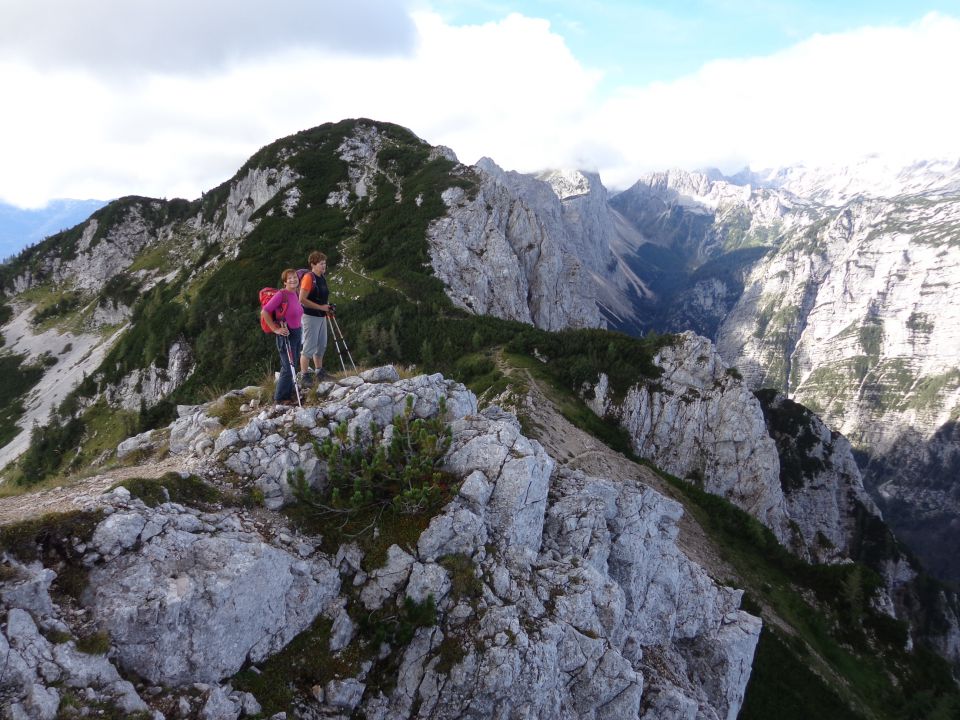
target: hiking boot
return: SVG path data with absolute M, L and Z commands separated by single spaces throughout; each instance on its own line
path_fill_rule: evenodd
M 320 367 L 314 371 L 315 375 L 318 380 L 324 380 L 330 376 L 328 372 L 324 368 Z
M 297 376 L 297 382 L 300 387 L 304 388 L 308 388 L 312 386 L 314 382 L 314 376 L 312 372 L 308 370 L 309 371 L 298 373 Z

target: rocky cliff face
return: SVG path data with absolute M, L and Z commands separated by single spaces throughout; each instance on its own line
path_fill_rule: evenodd
M 821 563 L 848 559 L 854 535 L 853 523 L 860 509 L 879 518 L 879 513 L 865 491 L 849 445 L 843 438 L 830 432 L 813 414 L 783 398 L 765 398 L 762 404 L 736 372 L 727 368 L 709 340 L 687 333 L 659 352 L 654 361 L 664 372 L 655 382 L 633 386 L 621 400 L 611 397 L 606 378 L 602 376 L 588 402 L 598 415 L 615 417 L 629 433 L 634 452 L 674 475 L 689 479 L 714 494 L 724 497 L 757 518 L 773 531 L 779 540 L 802 557 Z
M 846 558 L 859 557 L 861 527 L 865 520 L 880 521 L 880 512 L 865 490 L 849 443 L 841 434 L 830 430 L 814 413 L 774 391 L 760 391 L 757 395 L 763 414 L 767 432 L 777 446 L 779 482 L 784 494 L 786 513 L 794 525 L 798 527 L 806 545 L 814 549 L 812 555 L 826 560 L 841 561 Z M 894 574 L 888 574 L 886 579 L 891 590 L 899 583 Z
M 480 183 L 475 195 L 453 187 L 442 196 L 449 209 L 446 216 L 434 222 L 428 231 L 432 266 L 455 304 L 473 312 L 527 322 L 547 330 L 606 326 L 608 317 L 629 321 L 634 315 L 630 298 L 643 289 L 621 256 L 641 241 L 638 234 L 607 203 L 606 192 L 596 175 L 550 173 L 537 177 L 504 171 L 486 158 L 475 167 Z
M 858 198 L 820 210 L 820 217 L 799 234 L 789 235 L 751 271 L 742 297 L 719 329 L 718 346 L 723 357 L 739 368 L 754 387 L 776 387 L 821 414 L 828 425 L 846 435 L 856 447 L 871 456 L 866 471 L 869 485 L 917 509 L 891 508 L 890 522 L 914 524 L 923 504 L 912 488 L 924 488 L 939 509 L 934 515 L 956 517 L 960 507 L 953 496 L 954 483 L 940 472 L 893 476 L 892 463 L 920 468 L 927 444 L 942 446 L 960 406 L 960 377 L 956 369 L 960 341 L 957 337 L 960 253 L 955 242 L 955 228 L 960 216 L 960 205 L 953 196 L 931 193 L 884 198 Z M 914 546 L 923 557 L 931 546 L 923 543 Z M 940 563 L 946 578 L 956 576 Z
M 0 596 L 9 621 L 0 635 L 0 646 L 16 671 L 0 675 L 0 694 L 24 717 L 53 719 L 65 693 L 58 681 L 91 698 L 131 710 L 160 709 L 145 686 L 167 685 L 164 709 L 230 718 L 262 711 L 256 698 L 232 688 L 229 680 L 243 665 L 260 664 L 318 618 L 332 628 L 324 648 L 341 672 L 296 700 L 306 713 L 362 713 L 369 717 L 490 717 L 520 711 L 536 717 L 737 717 L 761 623 L 738 608 L 741 592 L 717 584 L 676 546 L 681 507 L 638 482 L 622 484 L 557 467 L 539 444 L 524 437 L 515 418 L 493 407 L 477 414 L 475 398 L 462 387 L 434 375 L 399 381 L 387 368 L 320 388 L 327 401 L 309 409 L 263 410 L 240 429 L 224 429 L 200 407 L 183 409 L 181 419 L 168 429 L 170 447 L 215 474 L 231 467 L 243 483 L 256 483 L 267 497 L 285 504 L 288 461 L 311 469 L 309 481 L 322 486 L 327 472 L 303 437 L 326 438 L 340 421 L 361 428 L 380 425 L 412 396 L 414 417 L 435 415 L 441 394 L 447 398 L 452 439 L 443 467 L 457 478 L 460 490 L 411 546 L 391 545 L 383 567 L 369 567 L 355 543 L 345 544 L 332 554 L 321 551 L 319 539 L 290 530 L 281 518 L 230 508 L 200 510 L 168 501 L 150 507 L 121 487 L 101 498 L 102 513 L 87 539 L 66 539 L 70 556 L 90 573 L 82 604 L 98 628 L 109 631 L 110 656 L 84 660 L 75 650 L 73 617 L 49 597 L 53 571 L 26 567 L 6 556 Z M 435 620 L 415 630 L 408 642 L 394 640 L 367 653 L 358 620 L 368 613 L 392 613 L 429 600 L 436 608 Z M 53 646 L 42 635 L 52 627 L 71 639 Z M 121 680 L 116 668 L 144 679 L 139 688 Z M 379 681 L 387 662 L 397 682 L 393 688 Z
M 733 503 L 763 522 L 792 553 L 813 563 L 862 562 L 880 575 L 883 585 L 872 602 L 890 616 L 910 623 L 914 634 L 953 662 L 960 663 L 960 613 L 955 596 L 941 589 L 931 594 L 925 589 L 919 565 L 900 550 L 864 485 L 849 442 L 808 409 L 771 389 L 753 393 L 735 370 L 726 367 L 710 341 L 687 332 L 657 354 L 654 361 L 664 372 L 658 379 L 631 387 L 622 398 L 614 396 L 604 375 L 594 387 L 584 389 L 588 404 L 598 415 L 615 419 L 627 431 L 634 452 L 663 469 Z M 926 606 L 943 620 L 936 629 L 925 620 L 919 606 Z
M 651 242 L 639 249 L 633 264 L 657 297 L 643 305 L 656 329 L 691 330 L 716 338 L 721 357 L 739 370 L 752 388 L 772 387 L 818 412 L 831 428 L 844 434 L 862 455 L 865 480 L 897 529 L 910 535 L 915 548 L 942 577 L 958 578 L 953 562 L 937 551 L 938 540 L 916 543 L 921 525 L 939 528 L 933 535 L 942 538 L 959 511 L 950 463 L 957 449 L 950 439 L 960 404 L 960 378 L 955 367 L 960 348 L 957 338 L 957 231 L 960 209 L 957 197 L 960 173 L 955 162 L 931 162 L 896 168 L 871 158 L 849 168 L 793 168 L 767 173 L 744 173 L 734 178 L 676 171 L 651 175 L 611 201 Z

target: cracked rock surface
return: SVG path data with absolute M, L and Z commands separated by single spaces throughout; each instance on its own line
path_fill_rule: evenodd
M 540 443 L 524 436 L 516 418 L 493 405 L 478 413 L 476 399 L 462 386 L 435 375 L 402 380 L 380 369 L 376 373 L 327 384 L 318 406 L 261 411 L 240 428 L 215 428 L 202 405 L 182 413 L 176 435 L 186 459 L 210 471 L 247 470 L 239 481 L 256 486 L 271 475 L 269 458 L 285 454 L 292 468 L 311 464 L 304 433 L 316 436 L 338 422 L 386 426 L 412 395 L 412 413 L 428 419 L 445 407 L 453 439 L 441 465 L 458 480 L 458 493 L 435 515 L 413 545 L 391 545 L 380 568 L 366 568 L 358 545 L 345 543 L 330 555 L 320 550 L 317 538 L 301 535 L 272 511 L 221 506 L 199 509 L 168 501 L 150 507 L 121 487 L 101 497 L 102 518 L 79 550 L 90 580 L 81 600 L 92 624 L 109 631 L 109 652 L 87 668 L 72 669 L 68 641 L 58 653 L 35 627 L 57 622 L 59 607 L 46 591 L 53 573 L 37 565 L 29 580 L 0 582 L 0 598 L 8 609 L 0 649 L 14 648 L 16 659 L 0 680 L 0 691 L 28 717 L 53 718 L 60 702 L 56 682 L 69 676 L 112 702 L 164 714 L 147 689 L 162 688 L 178 701 L 162 707 L 180 717 L 236 717 L 261 712 L 257 697 L 233 690 L 231 677 L 244 666 L 264 662 L 321 617 L 330 618 L 329 653 L 342 660 L 360 643 L 356 612 L 394 616 L 406 603 L 433 600 L 436 620 L 415 629 L 408 642 L 390 641 L 352 673 L 316 683 L 297 707 L 306 717 L 337 717 L 360 711 L 368 718 L 482 718 L 511 716 L 573 718 L 733 718 L 742 704 L 761 621 L 739 609 L 741 591 L 719 585 L 677 545 L 682 507 L 635 479 L 610 480 L 557 464 Z M 317 461 L 311 472 L 317 487 L 326 482 L 326 466 Z M 391 683 L 381 682 L 389 656 Z M 279 505 L 291 501 L 281 487 Z

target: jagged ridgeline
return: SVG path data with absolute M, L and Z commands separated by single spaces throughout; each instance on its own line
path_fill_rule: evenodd
M 15 477 L 25 484 L 86 466 L 124 437 L 169 422 L 178 403 L 189 404 L 234 387 L 260 382 L 274 367 L 273 341 L 257 329 L 257 289 L 277 285 L 282 268 L 305 266 L 308 253 L 317 248 L 327 253 L 331 293 L 354 357 L 361 363 L 408 362 L 488 386 L 498 379 L 489 349 L 511 343 L 514 351 L 530 353 L 537 346 L 554 358 L 571 358 L 557 367 L 571 388 L 594 380 L 601 368 L 623 389 L 636 378 L 657 373 L 650 359 L 660 340 L 640 341 L 595 330 L 551 335 L 522 324 L 469 314 L 453 306 L 432 270 L 425 236 L 428 225 L 447 211 L 440 194 L 451 187 L 475 194 L 478 182 L 474 169 L 457 164 L 449 151 L 432 147 L 402 127 L 364 120 L 349 120 L 308 130 L 272 143 L 251 157 L 233 178 L 194 201 L 124 197 L 95 212 L 88 221 L 28 249 L 0 270 L 3 286 L 15 303 L 31 303 L 33 332 L 50 328 L 98 336 L 97 347 L 107 348 L 98 364 L 85 363 L 82 381 L 53 410 L 52 418 L 40 417 Z M 12 437 L 24 396 L 39 374 L 21 367 L 21 384 L 7 392 L 5 433 Z M 326 366 L 339 362 L 331 342 Z

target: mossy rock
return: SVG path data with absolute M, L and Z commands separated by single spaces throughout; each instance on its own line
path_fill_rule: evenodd
M 134 478 L 123 481 L 113 487 L 125 487 L 133 496 L 138 498 L 150 507 L 155 507 L 165 502 L 172 502 L 193 506 L 206 506 L 222 502 L 224 498 L 221 492 L 195 475 L 184 477 L 178 473 L 172 472 L 158 478 Z

